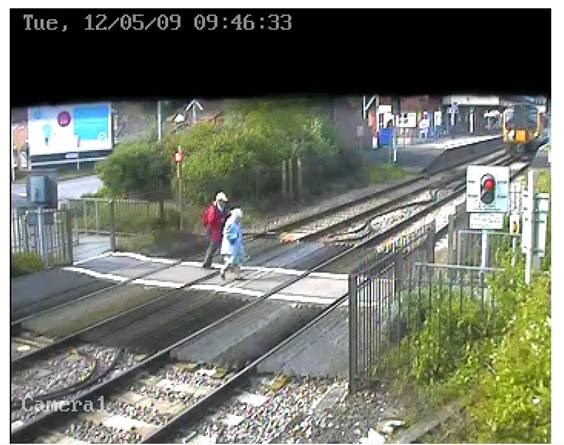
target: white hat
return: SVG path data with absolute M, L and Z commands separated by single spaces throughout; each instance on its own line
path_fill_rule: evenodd
M 227 196 L 223 192 L 219 192 L 216 196 L 215 200 L 218 201 L 222 201 L 227 202 L 228 200 Z
M 243 213 L 241 209 L 240 208 L 236 208 L 231 211 L 231 215 L 235 218 L 241 219 L 243 217 Z

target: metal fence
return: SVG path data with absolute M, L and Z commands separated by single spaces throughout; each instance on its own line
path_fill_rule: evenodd
M 456 232 L 456 241 L 452 246 L 455 250 L 456 265 L 492 267 L 499 267 L 503 258 L 508 252 L 512 252 L 514 260 L 520 251 L 521 238 L 520 234 L 513 234 L 506 232 L 499 232 L 476 230 L 461 229 Z
M 73 237 L 75 242 L 83 235 L 109 236 L 111 250 L 128 250 L 152 243 L 154 234 L 163 228 L 172 231 L 186 230 L 191 232 L 194 228 L 194 209 L 185 204 L 180 212 L 178 203 L 170 200 L 153 201 L 134 199 L 81 198 L 68 200 L 67 204 L 74 217 L 73 230 Z
M 349 375 L 351 392 L 359 390 L 400 369 L 407 370 L 425 360 L 436 363 L 436 368 L 431 363 L 432 372 L 439 374 L 457 363 L 468 342 L 487 334 L 495 318 L 495 299 L 488 287 L 490 278 L 501 269 L 426 263 L 428 239 L 424 234 L 395 252 L 384 255 L 367 270 L 349 275 L 349 326 L 350 334 L 349 357 Z M 414 341 L 414 334 L 426 333 L 428 340 L 424 345 L 420 340 Z
M 393 326 L 399 326 L 396 319 L 401 312 L 401 297 L 402 289 L 406 284 L 405 277 L 411 275 L 411 269 L 416 262 L 425 261 L 433 261 L 435 224 L 430 224 L 393 243 L 391 251 L 378 253 L 364 259 L 356 270 L 349 275 L 349 364 L 350 390 L 354 391 L 374 381 L 384 353 L 394 344 L 398 342 L 397 331 Z
M 490 286 L 492 278 L 504 269 L 424 263 L 416 263 L 409 274 L 403 277 L 404 284 L 398 298 L 396 317 L 394 323 L 388 328 L 393 330 L 393 347 L 384 352 L 376 372 L 379 376 L 400 370 L 408 371 L 415 370 L 418 378 L 430 381 L 439 379 L 452 370 L 464 359 L 467 348 L 471 343 L 492 333 L 495 327 L 496 315 L 496 300 Z
M 11 221 L 11 251 L 12 255 L 36 254 L 41 260 L 45 268 L 60 265 L 72 264 L 73 252 L 71 215 L 67 209 L 43 209 L 39 208 L 22 211 L 13 211 Z

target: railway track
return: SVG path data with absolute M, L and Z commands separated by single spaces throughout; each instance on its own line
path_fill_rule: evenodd
M 103 344 L 106 337 L 119 336 L 120 340 L 131 342 L 140 337 L 139 344 L 146 348 L 147 336 L 138 336 L 138 332 L 148 321 L 149 317 L 156 316 L 165 321 L 167 315 L 176 317 L 186 315 L 183 321 L 185 327 L 177 326 L 167 331 L 170 327 L 168 324 L 154 332 L 161 344 L 169 345 L 189 333 L 204 331 L 208 325 L 212 325 L 220 319 L 234 315 L 241 309 L 247 309 L 253 305 L 248 298 L 230 299 L 212 295 L 199 304 L 196 295 L 174 289 L 138 307 L 134 308 L 127 314 L 122 313 L 62 338 L 43 344 L 38 344 L 39 348 L 22 356 L 15 357 L 12 363 L 12 371 L 17 378 L 19 372 L 24 374 L 23 381 L 27 377 L 36 378 L 34 374 L 25 372 L 32 364 L 42 373 L 48 372 L 55 362 L 62 362 L 72 356 L 72 351 L 89 348 L 93 345 L 83 341 L 94 335 L 96 345 Z M 144 354 L 127 353 L 128 365 L 123 369 L 131 369 L 136 362 L 148 356 L 158 356 L 161 351 L 154 354 L 149 351 Z M 289 280 L 270 291 L 272 293 L 289 286 L 300 279 L 292 276 Z M 16 422 L 14 428 L 22 427 L 21 421 L 23 416 L 21 412 L 13 412 L 12 420 Z M 67 391 L 65 400 L 68 402 L 81 393 Z M 87 387 L 104 384 L 105 380 L 95 379 Z M 32 397 L 44 398 L 44 391 L 36 392 Z M 186 306 L 186 300 L 190 294 L 193 305 Z M 184 312 L 178 313 L 177 306 L 182 304 Z M 264 272 L 256 272 L 257 278 L 264 276 Z M 150 335 L 152 344 L 155 345 L 154 335 Z M 268 255 L 266 261 L 271 260 L 274 255 Z M 165 303 L 162 307 L 158 308 L 158 303 Z M 200 295 L 209 292 L 198 291 Z M 287 250 L 286 246 L 282 246 L 282 251 Z M 106 351 L 113 348 L 101 348 Z M 124 320 L 126 314 L 130 317 Z M 21 394 L 27 394 L 22 389 Z M 306 271 L 305 275 L 313 271 Z M 137 360 L 136 355 L 142 358 Z
M 356 245 L 350 248 L 317 265 L 317 266 L 294 277 L 277 286 L 255 300 L 223 318 L 211 324 L 183 340 L 165 348 L 142 362 L 113 379 L 101 383 L 73 400 L 82 400 L 86 397 L 90 397 L 98 388 L 109 388 L 115 380 L 122 378 L 130 373 L 135 373 L 139 367 L 144 367 L 157 361 L 164 355 L 165 355 L 173 348 L 200 335 L 216 326 L 217 324 L 231 320 L 238 316 L 239 313 L 250 310 L 250 308 L 259 304 L 271 296 L 277 293 L 309 275 L 314 272 L 325 267 L 332 262 L 337 260 L 343 255 L 358 248 Z M 14 432 L 13 436 L 14 440 L 29 433 L 30 429 L 34 429 L 36 425 L 41 424 L 56 413 L 48 413 L 41 415 L 36 419 L 25 425 L 23 425 Z M 59 343 L 59 347 L 63 346 L 63 342 L 69 341 L 71 339 L 65 339 Z
M 324 242 L 345 246 L 349 246 L 369 240 L 376 234 L 384 232 L 388 228 L 414 215 L 427 215 L 426 210 L 437 208 L 434 204 L 440 200 L 430 192 L 425 192 L 408 203 L 401 205 L 390 211 L 370 215 L 367 220 L 358 225 L 352 225 L 344 232 L 329 235 L 324 238 Z M 449 182 L 444 182 L 443 191 L 450 191 L 454 192 L 459 191 L 456 195 L 460 197 L 460 190 L 465 189 L 465 175 L 454 175 Z M 492 165 L 503 165 L 512 160 L 512 156 L 504 154 L 489 162 Z
M 256 372 L 258 366 L 273 355 L 304 334 L 313 326 L 339 306 L 345 303 L 348 295 L 346 294 L 328 307 L 316 318 L 273 348 L 267 351 L 247 366 L 240 370 L 228 381 L 201 400 L 186 409 L 161 428 L 143 440 L 145 443 L 174 441 L 178 443 L 180 436 L 176 433 L 181 429 L 186 431 L 197 424 L 204 417 L 211 412 L 215 412 L 218 405 L 227 400 L 236 396 L 235 390 L 245 385 Z M 456 191 L 441 201 L 442 206 L 459 196 L 462 192 Z M 511 175 L 512 180 L 520 175 L 529 167 L 525 165 Z M 366 240 L 363 242 L 373 242 L 377 235 L 371 240 Z M 193 435 L 197 431 L 203 428 L 197 428 Z M 212 413 L 211 418 L 216 417 Z
M 401 223 L 394 225 L 389 231 L 366 237 L 366 236 L 355 240 L 354 245 L 350 245 L 343 251 L 333 258 L 303 273 L 286 283 L 273 289 L 255 301 L 218 320 L 205 328 L 202 329 L 174 344 L 165 348 L 143 360 L 139 363 L 131 366 L 124 370 L 119 372 L 119 375 L 113 377 L 103 382 L 92 382 L 86 391 L 78 397 L 69 398 L 69 403 L 73 400 L 87 400 L 95 395 L 97 392 L 104 393 L 114 385 L 115 381 L 131 373 L 132 377 L 137 372 L 147 373 L 147 369 L 157 366 L 158 370 L 166 368 L 168 372 L 175 372 L 179 373 L 181 371 L 175 371 L 176 367 L 172 365 L 165 359 L 163 363 L 163 355 L 167 355 L 171 348 L 205 334 L 210 329 L 217 325 L 217 323 L 223 323 L 235 316 L 242 311 L 248 310 L 250 307 L 259 303 L 275 293 L 296 282 L 317 270 L 322 270 L 326 267 L 328 262 L 338 261 L 340 258 L 372 243 L 378 243 L 381 236 L 386 235 L 391 236 L 406 227 Z M 105 438 L 112 438 L 127 442 L 131 441 L 138 442 L 140 438 L 144 441 L 149 440 L 157 440 L 165 430 L 169 428 L 169 425 L 174 425 L 174 419 L 180 415 L 185 414 L 185 410 L 178 413 L 175 408 L 170 411 L 166 408 L 161 408 L 160 412 L 157 408 L 158 413 L 155 414 L 151 409 L 147 408 L 146 412 L 157 417 L 154 418 L 162 420 L 156 423 L 157 429 L 146 428 L 144 434 L 140 436 L 133 434 L 128 435 L 121 431 L 115 431 L 111 429 L 103 433 Z M 32 437 L 30 431 L 37 427 L 41 429 L 45 422 L 46 418 L 51 419 L 52 414 L 43 414 L 37 419 L 29 424 L 15 430 L 13 434 L 13 438 L 27 438 Z M 115 403 L 110 405 L 109 412 L 114 414 L 121 409 L 123 412 L 138 412 L 139 407 L 135 408 L 135 404 L 122 399 L 119 395 L 116 395 Z M 94 428 L 94 420 L 86 420 L 87 424 L 81 421 L 69 430 L 65 430 L 65 433 L 79 440 L 79 436 L 84 433 L 85 430 L 90 431 Z M 225 380 L 225 382 L 218 387 L 211 385 L 209 395 L 202 393 L 200 398 L 194 398 L 190 395 L 190 399 L 194 402 L 194 406 L 197 406 L 221 388 L 226 387 L 231 380 Z M 240 373 L 232 374 L 224 370 L 209 370 L 201 370 L 205 373 L 217 375 L 215 381 L 223 381 L 226 376 L 230 376 L 234 377 Z M 192 375 L 200 375 L 196 372 L 198 366 L 190 365 L 188 371 L 185 365 L 180 364 L 180 368 Z M 421 206 L 427 206 L 432 207 L 428 201 L 416 201 L 411 205 L 421 211 Z M 403 196 L 394 201 L 396 208 L 391 207 L 393 212 L 399 210 L 403 210 L 397 208 L 397 203 L 404 198 Z M 345 220 L 335 222 L 333 219 L 333 229 L 337 226 L 343 224 Z M 119 394 L 124 389 L 118 389 L 116 394 Z M 376 209 L 372 209 L 365 212 L 372 212 Z M 386 212 L 383 208 L 381 213 L 385 214 Z M 315 236 L 320 236 L 318 230 Z M 409 217 L 404 223 L 412 219 Z M 51 344 L 46 346 L 52 348 Z M 407 204 L 403 204 L 404 209 Z M 349 220 L 347 224 L 352 224 Z M 25 345 L 25 340 L 21 342 Z M 146 378 L 148 374 L 143 374 Z M 163 414 L 159 418 L 159 413 Z M 150 381 L 151 376 L 148 377 Z M 164 421 L 165 418 L 169 420 Z M 60 343 L 58 346 L 62 346 Z
M 272 235 L 277 234 L 283 242 L 306 241 L 316 240 L 331 241 L 331 236 L 345 229 L 351 229 L 351 225 L 374 216 L 379 216 L 396 211 L 406 205 L 406 202 L 429 201 L 437 191 L 448 187 L 457 181 L 465 181 L 465 168 L 458 169 L 451 167 L 448 172 L 440 171 L 435 173 L 436 178 L 432 179 L 421 177 L 415 178 L 407 183 L 386 190 L 384 196 L 383 192 L 366 196 L 348 203 L 306 218 L 302 220 L 290 223 L 268 233 Z M 490 163 L 499 161 L 507 156 L 501 148 L 496 153 L 474 159 L 474 162 Z
M 327 236 L 351 225 L 360 220 L 376 213 L 393 212 L 395 207 L 401 206 L 403 200 L 409 200 L 416 196 L 434 188 L 439 188 L 449 181 L 449 174 L 445 174 L 437 180 L 430 180 L 420 176 L 394 186 L 358 198 L 350 202 L 319 211 L 305 217 L 279 225 L 269 231 L 246 234 L 246 239 L 253 240 L 271 236 L 276 233 L 283 241 L 311 241 Z M 44 297 L 39 303 L 33 303 L 15 310 L 15 318 L 11 322 L 11 328 L 17 332 L 18 328 L 26 321 L 58 310 L 76 302 L 86 300 L 146 278 L 151 275 L 179 265 L 187 259 L 168 260 L 163 267 L 138 274 L 115 284 L 109 284 L 81 296 L 60 303 L 61 295 Z M 489 145 L 498 142 L 494 140 L 479 143 L 474 145 Z M 55 300 L 53 304 L 46 304 L 50 299 Z M 484 159 L 490 159 L 491 155 L 487 155 Z M 325 241 L 331 241 L 328 237 Z
M 107 419 L 97 423 L 85 418 L 70 420 L 58 412 L 45 414 L 14 432 L 12 440 L 19 441 L 40 436 L 42 441 L 68 434 L 78 440 L 84 434 L 103 434 L 103 437 L 125 442 L 158 441 L 166 437 L 183 422 L 188 418 L 196 420 L 198 412 L 207 410 L 212 402 L 228 395 L 230 390 L 252 374 L 258 363 L 277 351 L 281 347 L 301 333 L 313 322 L 324 315 L 336 304 L 342 304 L 346 295 L 337 300 L 312 321 L 261 356 L 249 365 L 235 373 L 222 369 L 197 371 L 197 366 L 190 364 L 179 364 L 184 371 L 178 371 L 178 366 L 170 363 L 168 356 L 171 350 L 209 333 L 219 325 L 233 320 L 242 313 L 259 304 L 279 291 L 310 274 L 315 270 L 321 270 L 329 263 L 336 261 L 361 247 L 382 242 L 417 221 L 421 216 L 421 212 L 394 226 L 387 231 L 368 238 L 327 261 L 268 292 L 260 298 L 182 340 L 171 345 L 107 381 L 94 385 L 73 400 L 91 400 L 98 395 L 107 395 L 112 403 L 109 409 L 110 414 L 119 408 L 125 412 L 136 413 L 142 412 L 155 418 L 154 423 L 147 422 L 151 427 L 138 423 L 129 423 L 135 429 L 126 431 L 115 430 L 104 423 Z M 162 376 L 158 373 L 165 368 L 167 373 L 190 373 L 192 377 L 185 375 L 184 380 L 195 378 L 203 372 L 209 376 L 214 375 L 216 382 L 220 382 L 219 386 L 209 385 L 206 391 L 200 392 L 198 397 L 189 394 L 190 406 L 186 408 L 187 399 L 178 400 L 184 409 L 161 406 L 160 412 L 153 402 L 144 412 L 142 406 L 132 403 L 133 395 L 121 396 L 134 388 L 140 382 L 146 381 L 149 386 Z M 180 388 L 186 390 L 191 389 L 175 381 L 161 385 L 167 394 L 176 394 Z M 426 214 L 450 201 L 462 192 L 456 192 L 425 209 Z M 59 425 L 53 433 L 53 421 Z M 47 423 L 49 432 L 45 433 L 44 429 Z M 142 433 L 134 425 L 144 428 Z M 154 412 L 151 407 L 159 412 Z M 137 431 L 134 435 L 131 431 Z
M 424 204 L 424 196 L 431 195 L 430 188 L 444 186 L 453 180 L 451 175 L 446 175 L 436 180 L 413 179 L 392 189 L 398 194 L 390 199 L 381 197 L 382 192 L 378 193 L 377 197 L 369 196 L 321 213 L 321 221 L 311 222 L 312 218 L 318 218 L 320 214 L 313 215 L 299 221 L 290 223 L 281 228 L 286 230 L 280 237 L 286 240 L 299 240 L 303 241 L 323 237 L 322 242 L 329 243 L 337 243 L 347 248 L 364 236 L 368 236 L 375 227 L 366 223 L 359 228 L 350 225 L 368 216 L 373 221 L 383 219 L 386 224 L 404 216 L 405 200 L 413 200 L 409 205 L 414 212 Z M 59 312 L 66 307 L 72 306 L 85 301 L 109 295 L 149 276 L 180 265 L 184 260 L 165 260 L 165 265 L 131 277 L 80 297 L 48 308 L 15 320 L 10 324 L 15 335 L 12 342 L 14 354 L 12 362 L 18 366 L 51 350 L 62 345 L 104 322 L 96 323 L 86 326 L 58 339 L 33 336 L 28 332 L 21 336 L 17 335 L 25 322 Z M 116 311 L 104 314 L 109 320 L 113 320 L 134 310 L 146 306 L 152 301 L 158 301 L 176 293 L 175 290 L 158 294 L 153 298 L 143 299 L 140 305 L 126 308 L 123 312 Z M 218 272 L 213 272 L 206 276 L 185 284 L 180 289 L 186 288 L 199 282 L 213 277 Z M 346 234 L 340 234 L 334 232 L 344 227 L 350 227 Z M 289 236 L 288 231 L 293 230 Z
M 377 197 L 385 197 L 403 187 L 408 186 L 424 179 L 429 179 L 430 174 L 436 175 L 481 159 L 487 160 L 489 156 L 494 155 L 499 152 L 504 152 L 504 145 L 500 143 L 501 137 L 473 143 L 452 148 L 448 150 L 453 153 L 471 148 L 473 153 L 461 160 L 450 162 L 446 166 L 444 162 L 436 168 L 431 169 L 425 168 L 422 173 L 415 177 L 401 183 L 393 185 L 377 191 L 369 192 L 360 196 L 351 198 L 351 200 L 327 207 L 323 207 L 315 211 L 305 215 L 299 215 L 295 218 L 270 225 L 267 230 L 252 233 L 248 236 L 257 237 L 279 235 L 285 232 L 291 232 L 295 229 L 315 222 L 324 218 L 351 207 L 363 204 L 367 201 Z M 485 153 L 479 152 L 478 148 L 483 148 Z

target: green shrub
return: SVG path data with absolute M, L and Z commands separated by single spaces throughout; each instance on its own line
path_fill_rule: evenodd
M 224 190 L 235 199 L 254 197 L 258 192 L 261 197 L 280 190 L 280 170 L 282 160 L 299 157 L 313 156 L 317 174 L 323 178 L 346 172 L 338 155 L 340 144 L 336 130 L 332 124 L 318 113 L 310 100 L 250 100 L 237 103 L 226 113 L 221 123 L 202 122 L 186 130 L 167 136 L 160 142 L 139 141 L 123 143 L 116 148 L 110 157 L 98 167 L 98 171 L 107 188 L 96 196 L 124 197 L 132 194 L 144 198 L 151 192 L 159 190 L 168 192 L 177 190 L 177 182 L 172 159 L 178 145 L 184 150 L 185 158 L 182 167 L 183 198 L 197 204 L 208 203 L 218 190 Z
M 163 143 L 170 157 L 179 144 L 185 150 L 186 156 L 182 168 L 183 189 L 188 199 L 200 204 L 208 202 L 217 190 L 222 189 L 236 198 L 254 196 L 257 178 L 259 174 L 261 195 L 279 190 L 279 183 L 273 179 L 280 175 L 281 162 L 292 157 L 314 156 L 316 166 L 321 166 L 325 175 L 331 175 L 331 162 L 339 152 L 335 129 L 327 120 L 313 113 L 307 108 L 290 102 L 285 104 L 260 101 L 246 101 L 233 108 L 225 117 L 222 124 L 201 123 L 191 129 L 168 138 Z M 261 180 L 260 175 L 270 179 Z
M 133 193 L 139 194 L 156 191 L 169 188 L 172 169 L 172 163 L 164 151 L 151 142 L 145 141 L 139 141 L 120 144 L 107 159 L 98 165 L 97 170 L 106 187 L 111 191 L 114 196 L 122 196 Z
M 39 271 L 43 269 L 42 259 L 36 253 L 30 252 L 27 253 L 20 253 L 12 255 L 11 267 L 11 276 L 15 277 L 24 275 Z
M 481 369 L 479 383 L 475 388 L 477 392 L 468 410 L 475 426 L 475 439 L 480 442 L 550 443 L 551 394 L 550 389 L 551 376 L 550 349 L 551 340 L 550 327 L 550 275 L 542 275 L 535 278 L 531 286 L 518 304 L 514 315 L 509 322 L 506 331 L 497 348 L 491 348 L 488 366 Z
M 403 383 L 415 383 L 430 404 L 442 404 L 452 399 L 464 400 L 470 425 L 453 434 L 465 434 L 464 442 L 543 443 L 550 441 L 550 378 L 551 374 L 550 361 L 550 274 L 540 272 L 535 275 L 531 287 L 524 284 L 524 263 L 521 259 L 514 268 L 508 255 L 501 264 L 506 269 L 489 280 L 490 293 L 495 300 L 494 312 L 482 314 L 479 302 L 467 298 L 459 305 L 445 307 L 446 300 L 436 289 L 432 290 L 431 304 L 425 306 L 425 322 L 417 324 L 417 319 L 410 319 L 410 326 L 417 327 L 402 344 L 404 354 L 410 340 L 410 348 L 417 352 L 400 373 Z M 416 301 L 416 296 L 412 296 L 406 301 L 413 306 L 408 313 L 414 313 L 421 303 Z M 452 320 L 449 325 L 447 315 Z M 429 307 L 433 312 L 430 318 Z
M 536 189 L 537 192 L 546 193 L 550 193 L 551 189 L 551 176 L 549 171 L 542 171 L 537 178 Z

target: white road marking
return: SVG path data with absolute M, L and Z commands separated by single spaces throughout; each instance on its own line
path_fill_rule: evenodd
M 247 271 L 251 271 L 271 273 L 286 275 L 290 275 L 299 276 L 306 272 L 305 270 L 300 270 L 281 268 L 273 268 L 258 266 L 242 266 L 240 270 Z M 321 272 L 312 272 L 307 276 L 314 277 L 341 280 L 348 280 L 348 275 L 344 274 Z M 189 261 L 186 261 L 179 264 L 186 266 L 201 267 L 201 263 Z M 216 263 L 212 263 L 211 267 L 215 269 L 220 269 L 223 264 Z
M 82 264 L 98 259 L 107 257 L 112 255 L 112 252 L 107 252 L 102 254 L 101 254 L 82 260 L 74 262 L 73 265 L 78 265 Z
M 110 256 L 123 257 L 128 257 L 136 259 L 142 261 L 154 262 L 166 264 L 173 264 L 178 261 L 166 258 L 153 257 L 149 257 L 139 254 L 128 252 L 113 252 Z
M 234 294 L 238 294 L 255 297 L 261 297 L 265 292 L 241 288 L 223 286 L 219 285 L 200 284 L 198 285 L 194 285 L 190 286 L 191 289 L 202 290 L 206 290 Z
M 139 284 L 149 286 L 162 287 L 175 288 L 179 288 L 184 287 L 186 283 L 173 282 L 157 280 L 145 279 L 136 279 L 132 282 L 135 284 Z
M 134 277 L 128 277 L 107 273 L 97 272 L 84 267 L 78 267 L 72 266 L 62 268 L 65 270 L 88 275 L 97 278 L 120 282 L 124 282 L 130 280 L 132 284 L 138 284 L 148 286 L 162 287 L 178 289 L 186 286 L 187 282 L 179 282 L 159 280 L 148 278 L 131 279 Z M 237 282 L 231 282 L 224 285 L 216 284 L 197 284 L 188 286 L 188 289 L 201 290 L 231 294 L 242 295 L 257 298 L 264 296 L 268 290 L 262 291 L 236 287 Z M 298 303 L 329 305 L 336 299 L 332 297 L 297 295 L 278 293 L 267 298 L 273 300 Z M 301 274 L 305 271 L 279 268 L 255 267 L 242 267 L 243 270 L 296 276 Z M 310 277 L 331 280 L 336 280 L 343 281 L 348 279 L 347 274 L 338 274 L 314 272 L 303 278 L 304 280 Z M 110 256 L 126 256 L 139 259 L 146 258 L 150 261 L 155 260 L 155 258 L 149 258 L 142 255 L 123 253 L 105 253 L 80 262 L 75 264 L 81 264 L 98 258 L 102 258 Z M 200 264 L 195 262 L 182 262 L 181 264 L 187 266 L 200 268 Z M 172 263 L 175 261 L 161 258 L 156 258 L 157 262 L 168 263 Z M 213 264 L 214 268 L 219 268 L 219 265 Z
M 125 277 L 106 273 L 101 273 L 84 268 L 71 266 L 69 267 L 64 267 L 63 270 L 80 273 L 88 275 L 97 278 L 105 279 L 120 282 L 124 282 L 129 278 Z

